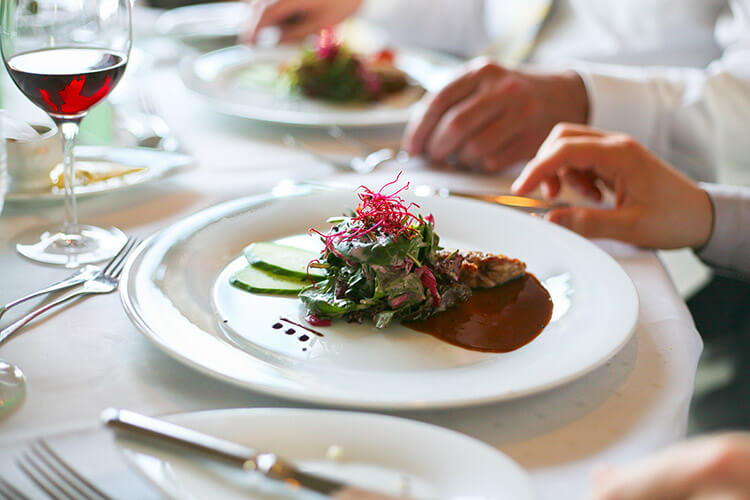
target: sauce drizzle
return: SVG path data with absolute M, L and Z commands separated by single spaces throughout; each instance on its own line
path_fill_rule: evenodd
M 467 349 L 485 352 L 508 352 L 518 349 L 535 339 L 551 320 L 553 304 L 550 295 L 541 283 L 530 273 L 522 277 L 494 288 L 473 290 L 472 297 L 467 301 L 425 320 L 402 323 L 407 327 L 425 333 L 452 344 Z

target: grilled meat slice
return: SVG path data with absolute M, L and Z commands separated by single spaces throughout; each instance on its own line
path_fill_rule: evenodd
M 459 281 L 472 288 L 491 288 L 524 275 L 526 271 L 526 264 L 518 259 L 513 259 L 503 255 L 472 251 L 460 251 L 442 250 L 437 253 L 438 262 L 449 260 L 453 261 L 460 260 Z

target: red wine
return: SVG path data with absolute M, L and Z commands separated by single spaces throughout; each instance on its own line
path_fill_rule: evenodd
M 78 117 L 109 94 L 118 82 L 125 70 L 126 60 L 120 55 L 106 50 L 83 48 L 55 48 L 18 54 L 7 60 L 7 69 L 18 87 L 35 104 L 54 117 Z

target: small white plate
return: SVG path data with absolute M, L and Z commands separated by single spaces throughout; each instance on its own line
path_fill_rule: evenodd
M 251 119 L 292 125 L 317 127 L 328 126 L 365 127 L 403 124 L 407 122 L 413 106 L 422 95 L 421 89 L 412 88 L 379 103 L 355 105 L 336 105 L 300 96 L 290 95 L 288 91 L 275 85 L 279 67 L 294 57 L 301 49 L 297 47 L 278 47 L 267 49 L 254 49 L 244 46 L 234 46 L 184 60 L 180 69 L 181 78 L 188 88 L 207 100 L 213 108 L 222 113 Z M 455 70 L 457 61 L 450 57 L 425 51 L 397 49 L 395 65 L 407 73 L 423 87 L 429 90 L 439 87 L 448 80 Z
M 138 328 L 167 354 L 215 377 L 248 388 L 280 396 L 319 403 L 372 408 L 425 408 L 465 406 L 515 398 L 552 388 L 586 374 L 611 358 L 629 340 L 637 320 L 638 302 L 634 286 L 620 266 L 596 245 L 562 228 L 511 209 L 470 200 L 451 198 L 417 198 L 422 213 L 435 215 L 436 230 L 445 246 L 501 253 L 524 260 L 531 272 L 550 288 L 554 303 L 552 321 L 536 339 L 514 352 L 495 354 L 465 350 L 396 324 L 379 331 L 371 325 L 354 325 L 339 321 L 321 330 L 324 338 L 296 329 L 290 336 L 272 326 L 283 316 L 302 325 L 304 312 L 295 298 L 251 294 L 228 285 L 228 275 L 242 264 L 241 251 L 249 242 L 273 240 L 303 234 L 311 227 L 326 229 L 325 220 L 356 205 L 357 199 L 353 191 L 319 192 L 309 190 L 285 197 L 261 196 L 235 200 L 202 211 L 174 224 L 145 243 L 128 263 L 120 289 L 125 309 Z
M 76 146 L 75 151 L 76 161 L 81 162 L 91 161 L 100 162 L 108 162 L 128 167 L 143 168 L 143 170 L 105 180 L 75 187 L 77 198 L 83 198 L 96 195 L 106 194 L 138 186 L 170 175 L 181 169 L 193 166 L 193 158 L 183 154 L 167 152 L 146 148 L 127 148 L 103 146 Z M 32 191 L 19 191 L 6 193 L 6 201 L 14 202 L 62 201 L 65 197 L 64 190 L 50 186 L 48 190 Z
M 535 498 L 529 478 L 518 465 L 494 448 L 464 435 L 435 426 L 400 418 L 362 413 L 316 410 L 280 409 L 233 409 L 171 415 L 168 420 L 187 427 L 264 451 L 272 451 L 292 461 L 305 470 L 394 496 L 406 490 L 414 500 L 460 499 L 465 500 L 531 500 Z M 200 459 L 188 453 L 178 453 L 139 441 L 120 439 L 119 443 L 127 456 L 141 472 L 171 497 L 182 499 L 204 499 L 225 500 L 236 499 L 321 498 L 310 494 L 289 494 L 281 486 L 258 475 Z M 331 460 L 327 452 L 331 446 L 340 446 L 341 460 Z

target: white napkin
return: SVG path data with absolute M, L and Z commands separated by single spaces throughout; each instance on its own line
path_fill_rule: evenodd
M 41 136 L 36 130 L 27 123 L 19 118 L 15 117 L 5 110 L 0 110 L 0 137 L 7 139 L 12 139 L 17 141 L 28 142 L 40 140 Z

